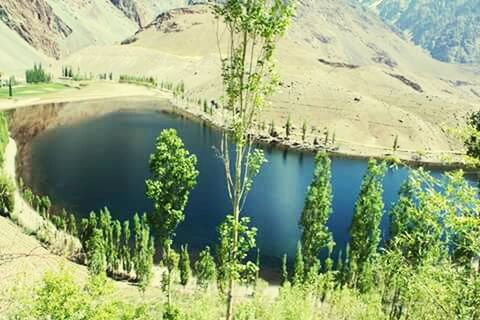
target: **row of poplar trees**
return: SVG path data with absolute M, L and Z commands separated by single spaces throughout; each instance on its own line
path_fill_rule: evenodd
M 86 262 L 91 273 L 95 275 L 105 273 L 113 277 L 128 279 L 138 282 L 141 288 L 145 288 L 151 279 L 152 273 L 154 250 L 153 239 L 150 234 L 150 228 L 148 224 L 146 214 L 140 216 L 135 214 L 133 220 L 133 236 L 131 231 L 130 222 L 127 220 L 122 223 L 118 220 L 113 220 L 108 209 L 106 208 L 97 213 L 91 212 L 89 217 L 81 220 L 78 236 L 81 242 L 85 255 Z

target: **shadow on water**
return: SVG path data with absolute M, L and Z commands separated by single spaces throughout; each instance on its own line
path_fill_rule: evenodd
M 148 159 L 154 147 L 155 140 L 161 130 L 167 128 L 175 128 L 190 152 L 197 155 L 199 172 L 198 183 L 190 198 L 186 212 L 186 220 L 180 225 L 176 237 L 176 244 L 187 243 L 193 251 L 198 251 L 206 245 L 214 246 L 217 236 L 216 228 L 230 210 L 224 180 L 223 166 L 213 149 L 219 145 L 221 137 L 219 132 L 208 127 L 205 123 L 192 121 L 175 115 L 157 112 L 137 112 L 121 111 L 78 123 L 49 130 L 37 136 L 32 142 L 32 186 L 37 192 L 48 195 L 58 204 L 76 212 L 79 217 L 86 217 L 90 211 L 108 207 L 115 218 L 130 219 L 135 212 L 149 212 L 153 207 L 144 195 L 144 181 L 149 176 Z M 278 270 L 281 256 L 286 252 L 292 258 L 299 238 L 298 220 L 304 204 L 304 198 L 313 174 L 313 154 L 279 149 L 264 145 L 268 161 L 255 181 L 253 188 L 248 198 L 244 212 L 252 218 L 252 222 L 258 229 L 258 246 L 261 250 L 263 265 Z M 367 164 L 366 160 L 334 158 L 332 162 L 333 214 L 329 222 L 329 227 L 337 244 L 337 253 L 344 248 L 348 240 L 348 233 L 354 205 Z M 387 210 L 395 200 L 399 187 L 407 175 L 406 169 L 388 170 L 384 183 L 384 199 Z M 382 227 L 384 234 L 388 233 L 388 218 L 384 217 Z

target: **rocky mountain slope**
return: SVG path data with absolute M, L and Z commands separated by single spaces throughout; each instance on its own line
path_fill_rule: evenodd
M 480 0 L 462 0 L 458 1 L 446 0 L 357 0 L 376 11 L 383 20 L 393 25 L 403 32 L 417 44 L 429 51 L 433 57 L 441 61 L 467 63 L 480 63 Z
M 15 32 L 32 47 L 50 57 L 57 59 L 79 49 L 90 45 L 109 44 L 119 42 L 133 33 L 138 29 L 138 25 L 128 18 L 109 1 L 73 0 L 1 0 L 0 5 L 0 23 Z
M 55 14 L 51 6 L 44 0 L 36 0 L 32 1 L 4 1 L 0 2 L 0 19 L 4 24 L 17 33 L 29 44 L 35 48 L 40 49 L 50 56 L 58 58 L 62 52 L 59 46 L 59 41 L 66 38 L 72 33 L 72 29 L 59 17 Z
M 266 123 L 273 119 L 281 126 L 290 114 L 297 128 L 304 120 L 321 132 L 326 128 L 336 132 L 337 139 L 359 145 L 358 153 L 366 145 L 390 148 L 397 134 L 402 146 L 411 150 L 449 150 L 454 147 L 443 131 L 446 126 L 455 125 L 465 112 L 480 102 L 480 79 L 475 69 L 440 62 L 433 59 L 420 48 L 396 34 L 374 14 L 360 5 L 352 5 L 344 1 L 332 0 L 301 0 L 299 4 L 295 20 L 287 36 L 279 45 L 277 56 L 283 86 L 272 100 L 272 105 L 263 112 Z M 194 6 L 189 8 L 172 10 L 160 16 L 122 46 L 107 46 L 86 48 L 66 58 L 65 63 L 80 66 L 88 72 L 147 75 L 174 82 L 184 81 L 190 96 L 217 100 L 220 94 L 219 53 L 225 51 L 225 27 L 217 23 L 207 7 Z M 220 52 L 217 46 L 217 34 L 220 40 Z
M 110 0 L 113 4 L 123 12 L 128 17 L 136 23 L 141 27 L 145 26 L 152 21 L 155 17 L 161 13 L 171 9 L 180 7 L 188 5 L 192 0 L 164 0 L 160 1 L 154 0 Z
M 480 103 L 480 69 L 475 66 L 450 64 L 438 61 L 401 35 L 394 32 L 369 9 L 346 0 L 299 0 L 297 14 L 286 38 L 280 42 L 276 56 L 283 85 L 263 114 L 264 121 L 269 122 L 273 119 L 280 127 L 290 115 L 297 128 L 306 120 L 320 136 L 326 130 L 335 131 L 337 139 L 359 147 L 354 153 L 360 154 L 366 146 L 390 149 L 396 135 L 402 148 L 413 150 L 452 150 L 458 148 L 445 133 L 445 128 L 459 124 L 464 114 Z M 216 21 L 207 6 L 198 5 L 175 9 L 158 16 L 139 30 L 138 24 L 108 0 L 44 0 L 51 6 L 52 12 L 72 30 L 70 35 L 57 41 L 63 55 L 59 62 L 52 62 L 51 71 L 59 73 L 60 65 L 69 65 L 86 73 L 99 74 L 112 72 L 116 78 L 121 74 L 149 76 L 174 82 L 184 81 L 189 95 L 196 98 L 217 100 L 221 93 L 219 55 L 225 51 L 225 27 Z M 34 55 L 28 55 L 19 49 L 9 53 L 7 61 L 37 59 Z M 11 67 L 0 60 L 0 70 L 8 72 Z M 149 0 L 138 0 L 133 3 L 140 9 L 140 1 L 152 5 L 156 2 Z M 5 25 L 3 29 L 19 35 Z M 160 4 L 175 4 L 174 0 Z

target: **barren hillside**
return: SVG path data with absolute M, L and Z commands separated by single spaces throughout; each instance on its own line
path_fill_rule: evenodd
M 5 0 L 0 3 L 0 23 L 15 32 L 32 47 L 50 57 L 57 58 L 67 55 L 81 48 L 92 45 L 98 45 L 118 43 L 133 33 L 138 29 L 138 25 L 126 16 L 109 1 L 73 0 L 37 0 L 33 1 L 21 0 Z M 24 53 L 18 50 L 17 54 L 21 57 Z
M 440 62 L 433 59 L 419 48 L 398 36 L 374 15 L 359 5 L 351 5 L 335 0 L 304 0 L 300 2 L 294 24 L 286 39 L 281 42 L 277 56 L 283 83 L 282 88 L 273 99 L 272 105 L 264 114 L 265 120 L 275 119 L 281 125 L 290 113 L 298 127 L 306 119 L 322 133 L 324 128 L 336 131 L 337 137 L 361 145 L 390 147 L 397 134 L 403 148 L 414 150 L 450 150 L 456 148 L 442 131 L 444 127 L 456 125 L 464 113 L 480 102 L 480 80 L 474 69 Z M 217 24 L 205 6 L 195 6 L 190 8 L 178 9 L 159 16 L 155 21 L 133 37 L 129 45 L 117 46 L 90 47 L 68 57 L 66 63 L 79 66 L 86 71 L 99 73 L 112 71 L 116 74 L 152 75 L 160 80 L 185 81 L 191 95 L 217 99 L 220 93 L 219 80 L 219 53 L 217 43 L 217 33 L 222 43 L 223 26 Z

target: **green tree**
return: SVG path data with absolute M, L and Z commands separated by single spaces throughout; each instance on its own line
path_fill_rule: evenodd
M 304 208 L 299 222 L 302 232 L 302 245 L 305 263 L 305 270 L 309 270 L 317 260 L 322 249 L 327 248 L 328 245 L 333 242 L 333 237 L 327 226 L 328 220 L 332 211 L 331 203 L 332 199 L 331 172 L 331 161 L 326 153 L 319 153 L 315 159 L 315 170 L 313 179 L 308 189 Z
M 91 237 L 87 243 L 87 263 L 88 269 L 90 274 L 95 276 L 105 274 L 107 268 L 106 263 L 106 257 L 105 242 L 103 238 L 102 232 L 99 228 L 95 228 Z
M 195 271 L 197 279 L 197 283 L 202 289 L 207 289 L 209 285 L 216 277 L 216 266 L 215 261 L 210 253 L 210 249 L 208 246 L 200 252 L 198 260 L 195 263 Z
M 303 283 L 305 279 L 305 268 L 304 259 L 302 251 L 302 246 L 300 242 L 298 242 L 296 252 L 294 264 L 294 271 L 292 281 L 293 285 L 300 286 L 298 285 L 304 284 Z
M 302 127 L 302 141 L 305 142 L 307 131 L 307 125 L 306 121 L 304 121 Z
M 377 257 L 377 252 L 381 237 L 380 224 L 384 211 L 384 205 L 382 197 L 383 189 L 382 181 L 386 170 L 385 163 L 377 164 L 376 160 L 370 160 L 368 166 L 367 172 L 363 179 L 359 195 L 355 205 L 352 223 L 350 229 L 350 264 L 349 269 L 351 273 L 350 277 L 354 285 L 362 291 L 367 291 L 372 284 L 371 274 L 373 266 Z
M 123 270 L 127 275 L 131 273 L 132 268 L 131 249 L 130 244 L 131 238 L 131 234 L 130 225 L 128 220 L 123 221 L 123 225 L 122 250 L 122 258 Z
M 167 304 L 170 309 L 172 306 L 172 287 L 174 275 L 178 268 L 179 259 L 179 255 L 171 246 L 173 241 L 170 240 L 166 240 L 164 247 L 163 258 L 163 262 L 167 270 L 162 277 L 162 289 L 166 292 L 167 298 Z
M 12 79 L 10 78 L 8 82 L 9 97 L 13 97 L 13 90 L 12 83 Z
M 139 214 L 135 214 L 133 223 L 134 225 L 134 253 L 133 257 L 135 274 L 141 290 L 144 291 L 150 282 L 152 277 L 153 261 L 153 257 L 155 252 L 154 248 L 153 239 L 150 235 L 150 229 L 148 223 L 146 214 L 144 214 L 140 220 Z
M 92 238 L 94 231 L 97 227 L 97 218 L 96 213 L 92 211 L 89 216 L 89 218 L 84 218 L 81 220 L 79 238 L 86 255 L 88 255 L 88 240 Z
M 285 131 L 286 137 L 289 137 L 291 133 L 292 129 L 292 127 L 291 116 L 289 115 L 286 122 L 285 127 Z
M 74 236 L 76 236 L 78 235 L 76 218 L 74 214 L 72 213 L 71 212 L 68 216 L 67 228 L 69 233 Z
M 204 113 L 208 113 L 208 103 L 206 99 L 204 99 L 203 102 L 203 111 Z
M 9 177 L 5 174 L 1 174 L 0 177 L 0 215 L 11 216 L 14 210 L 15 204 L 15 187 L 13 183 Z
M 121 253 L 122 227 L 121 222 L 117 220 L 115 220 L 114 222 L 113 220 L 112 233 L 112 253 L 113 257 L 112 262 L 112 271 L 117 274 L 120 270 L 121 260 Z
M 272 120 L 270 124 L 270 126 L 269 133 L 271 137 L 272 135 L 272 137 L 276 135 L 275 128 L 275 124 L 273 120 Z
M 235 253 L 233 255 L 233 244 L 231 240 L 232 230 L 235 224 L 234 216 L 228 215 L 223 223 L 218 227 L 219 237 L 219 245 L 217 251 L 217 257 L 218 261 L 217 266 L 217 275 L 218 285 L 222 293 L 227 293 L 228 298 L 229 283 L 230 279 L 245 279 L 250 271 L 247 259 L 247 255 L 255 246 L 257 229 L 249 226 L 250 222 L 250 217 L 244 217 L 241 218 L 237 227 L 238 237 L 238 241 Z
M 282 278 L 281 282 L 282 286 L 286 286 L 284 285 L 289 282 L 288 263 L 287 254 L 284 254 L 282 258 L 282 262 L 281 269 Z
M 230 132 L 225 131 L 222 137 L 222 142 L 219 149 L 224 163 L 229 198 L 232 206 L 232 223 L 231 233 L 228 238 L 231 243 L 231 262 L 238 267 L 239 235 L 241 209 L 252 183 L 252 179 L 258 172 L 264 160 L 262 153 L 258 152 L 252 157 L 251 149 L 253 140 L 250 134 L 253 129 L 259 113 L 266 103 L 267 99 L 279 85 L 275 72 L 273 57 L 278 39 L 283 36 L 293 15 L 293 6 L 290 1 L 276 0 L 270 2 L 262 1 L 247 1 L 227 0 L 213 4 L 215 17 L 223 19 L 227 32 L 228 37 L 227 41 L 230 45 L 227 57 L 221 56 L 223 85 L 224 91 L 222 107 L 227 110 L 226 124 Z M 233 316 L 233 290 L 236 272 L 228 272 L 227 306 L 226 319 L 231 320 Z M 231 137 L 235 145 L 233 150 L 229 147 Z
M 104 247 L 106 258 L 107 273 L 113 273 L 113 267 L 115 258 L 113 238 L 113 225 L 111 215 L 108 209 L 105 208 L 100 211 L 98 222 L 98 227 L 101 231 L 104 242 Z
M 149 165 L 152 177 L 151 179 L 146 180 L 146 196 L 154 202 L 154 212 L 149 215 L 149 219 L 150 225 L 156 237 L 157 244 L 162 245 L 167 240 L 172 239 L 178 224 L 182 222 L 185 218 L 184 211 L 191 190 L 195 187 L 198 174 L 196 169 L 197 159 L 186 150 L 182 141 L 178 136 L 174 129 L 163 130 L 157 140 L 154 153 L 150 157 Z
M 183 286 L 187 285 L 190 279 L 191 275 L 191 270 L 190 259 L 188 251 L 188 245 L 185 245 L 181 247 L 180 256 L 179 266 L 180 276 L 180 282 Z

